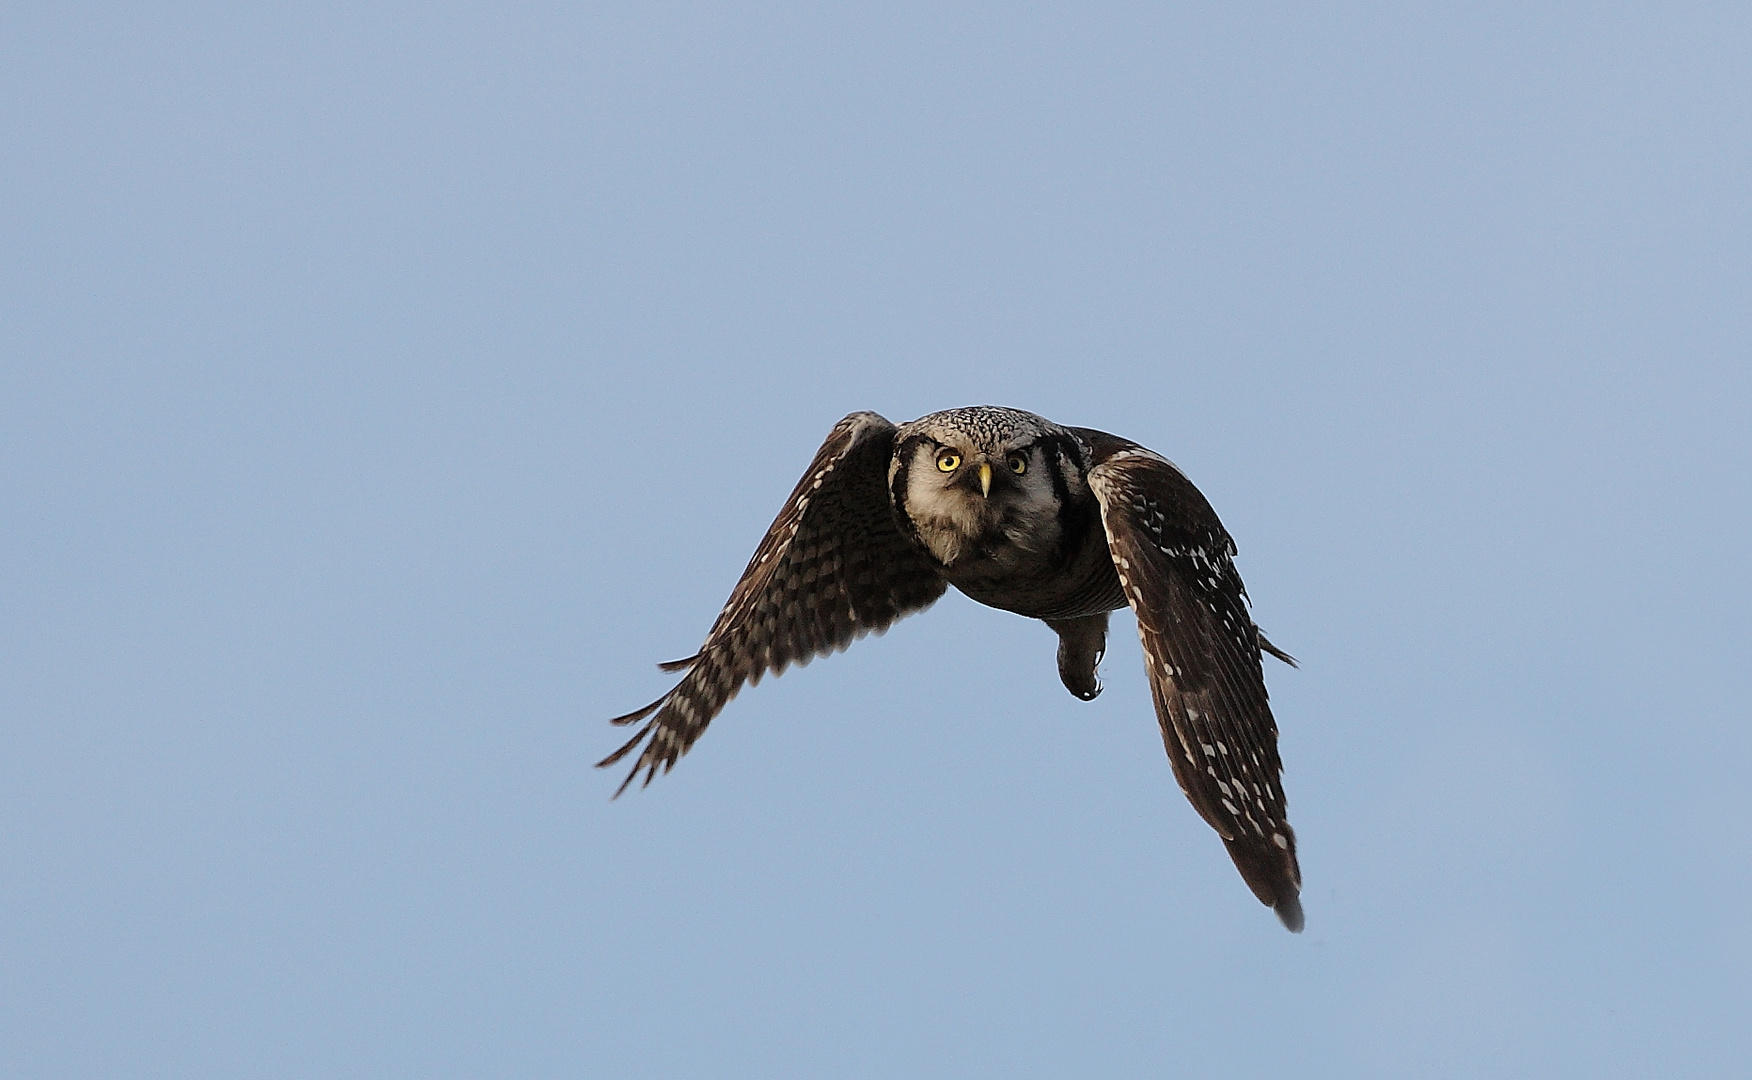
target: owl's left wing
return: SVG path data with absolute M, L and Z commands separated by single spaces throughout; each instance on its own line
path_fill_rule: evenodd
M 1235 546 L 1205 498 L 1173 464 L 1137 444 L 1093 430 L 1075 429 L 1094 454 L 1088 485 L 1098 500 L 1111 555 L 1137 622 L 1155 708 L 1176 779 L 1194 808 L 1217 831 L 1250 889 L 1294 932 L 1303 927 L 1295 836 L 1287 822 L 1277 738 L 1261 667 L 1262 640 L 1248 610 L 1244 588 L 1233 563 Z
M 667 772 L 743 685 L 845 647 L 864 634 L 883 631 L 896 620 L 936 602 L 948 587 L 933 562 L 902 534 L 895 522 L 888 489 L 888 472 L 894 449 L 895 425 L 873 412 L 851 413 L 835 426 L 763 539 L 702 646 L 694 656 L 662 665 L 666 671 L 687 671 L 681 682 L 651 705 L 612 721 L 624 726 L 654 715 L 631 739 L 597 766 L 612 766 L 649 738 L 616 796 L 644 769 L 647 785 L 661 766 Z

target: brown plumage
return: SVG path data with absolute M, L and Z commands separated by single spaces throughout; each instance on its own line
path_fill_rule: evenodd
M 984 604 L 1042 619 L 1060 635 L 1059 670 L 1066 688 L 1085 701 L 1097 695 L 1108 612 L 1128 605 L 1135 611 L 1155 708 L 1176 781 L 1196 810 L 1219 835 L 1250 889 L 1294 931 L 1303 927 L 1295 837 L 1286 819 L 1277 737 L 1261 669 L 1261 651 L 1294 662 L 1264 639 L 1251 619 L 1243 584 L 1233 565 L 1234 545 L 1204 496 L 1171 463 L 1135 443 L 1091 429 L 1065 428 L 1020 410 L 984 406 L 937 413 L 898 427 L 874 413 L 853 413 L 835 426 L 757 550 L 698 653 L 662 668 L 686 673 L 670 692 L 615 724 L 646 723 L 600 765 L 612 766 L 643 745 L 617 795 L 643 770 L 646 782 L 671 767 L 744 684 L 836 650 L 936 601 L 951 584 Z

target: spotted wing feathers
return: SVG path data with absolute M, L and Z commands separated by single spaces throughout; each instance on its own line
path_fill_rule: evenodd
M 1251 618 L 1242 582 L 1233 564 L 1234 545 L 1208 503 L 1187 478 L 1163 458 L 1135 444 L 1104 433 L 1078 429 L 1094 453 L 1089 483 L 1100 504 L 1109 547 L 1137 622 L 1154 703 L 1175 776 L 1187 799 L 1220 836 L 1248 886 L 1294 932 L 1303 926 L 1295 836 L 1287 822 L 1277 738 L 1261 668 L 1263 642 Z
M 648 784 L 660 767 L 667 772 L 743 685 L 845 647 L 866 633 L 884 631 L 896 620 L 931 605 L 947 587 L 936 566 L 897 529 L 887 489 L 887 477 L 894 446 L 895 425 L 873 413 L 855 413 L 837 423 L 761 543 L 697 654 L 661 665 L 665 671 L 686 671 L 682 681 L 656 702 L 612 721 L 619 726 L 647 721 L 631 739 L 597 765 L 613 766 L 644 744 L 617 797 L 643 769 Z

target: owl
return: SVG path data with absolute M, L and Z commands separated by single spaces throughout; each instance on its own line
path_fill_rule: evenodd
M 684 676 L 666 695 L 612 723 L 643 726 L 599 767 L 638 754 L 617 796 L 643 771 L 645 783 L 675 764 L 743 685 L 846 646 L 934 603 L 951 585 L 981 604 L 1041 620 L 1058 635 L 1057 667 L 1063 685 L 1080 700 L 1095 698 L 1110 612 L 1129 606 L 1135 616 L 1154 707 L 1177 785 L 1202 818 L 1217 832 L 1248 887 L 1294 932 L 1303 929 L 1295 835 L 1287 821 L 1276 730 L 1262 673 L 1263 652 L 1293 664 L 1255 625 L 1233 559 L 1237 549 L 1207 500 L 1171 462 L 1134 442 L 1092 429 L 1061 426 L 1029 412 L 992 405 L 940 411 L 899 426 L 872 412 L 853 413 L 836 424 L 760 544 L 698 652 L 660 667 Z

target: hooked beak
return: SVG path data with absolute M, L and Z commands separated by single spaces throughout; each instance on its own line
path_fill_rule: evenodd
M 989 493 L 993 474 L 992 465 L 988 462 L 982 462 L 979 468 L 979 479 L 983 497 L 989 498 Z

